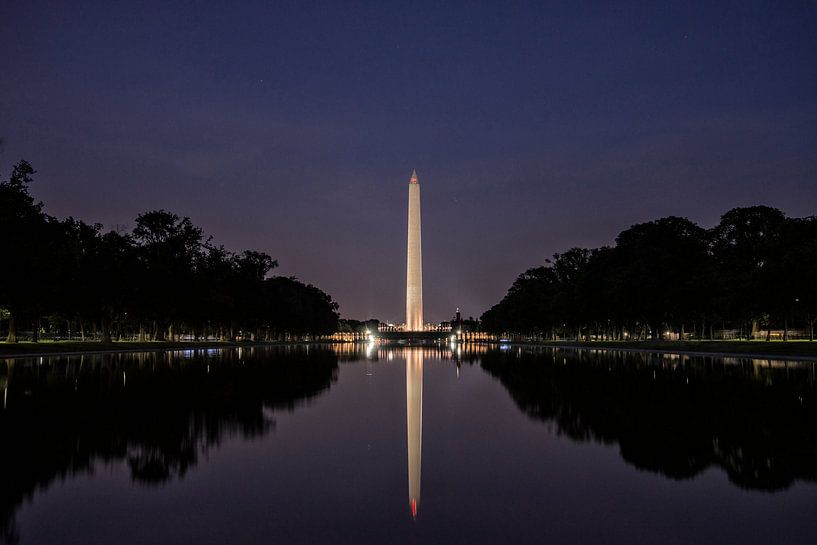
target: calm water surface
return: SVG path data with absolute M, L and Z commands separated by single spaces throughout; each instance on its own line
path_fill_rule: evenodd
M 247 543 L 817 543 L 817 381 L 813 364 L 537 348 L 345 347 L 300 346 L 0 360 L 0 537 L 0 541 L 38 544 Z

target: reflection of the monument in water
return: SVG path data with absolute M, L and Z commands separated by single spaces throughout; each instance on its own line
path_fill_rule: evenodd
M 405 357 L 406 377 L 406 420 L 407 442 L 408 490 L 410 511 L 413 518 L 417 518 L 421 495 L 422 438 L 423 414 L 423 371 L 424 355 L 427 354 L 431 357 L 449 357 L 456 352 L 449 352 L 445 346 L 430 346 L 377 350 L 375 343 L 368 343 L 366 349 L 367 360 L 371 358 L 376 354 L 378 358 L 383 357 L 390 361 L 402 351 Z
M 459 367 L 461 362 L 476 363 L 505 386 L 518 406 L 535 420 L 555 421 L 558 435 L 579 442 L 591 441 L 618 445 L 624 461 L 640 469 L 653 471 L 673 479 L 693 478 L 712 465 L 724 468 L 731 482 L 746 490 L 784 490 L 796 481 L 814 481 L 813 458 L 815 439 L 813 428 L 815 405 L 814 366 L 768 361 L 586 350 L 576 351 L 514 347 L 507 350 L 455 344 L 391 347 L 374 345 L 366 351 L 369 358 L 406 361 L 406 424 L 409 508 L 413 518 L 417 518 L 421 496 L 423 373 L 424 360 L 453 361 Z
M 436 506 L 466 505 L 473 499 L 460 497 L 473 485 L 490 484 L 500 477 L 473 464 L 486 463 L 479 449 L 486 443 L 462 443 L 462 439 L 490 440 L 492 431 L 466 429 L 479 421 L 457 419 L 457 411 L 490 411 L 491 403 L 507 399 L 502 391 L 492 398 L 473 395 L 473 387 L 502 387 L 533 426 L 520 421 L 524 431 L 560 447 L 559 453 L 539 456 L 516 468 L 528 445 L 524 442 L 491 460 L 500 476 L 507 471 L 549 472 L 576 448 L 564 442 L 583 443 L 584 452 L 602 453 L 612 446 L 627 466 L 675 481 L 696 479 L 713 469 L 725 474 L 729 482 L 746 492 L 775 492 L 817 483 L 817 365 L 777 361 L 520 346 L 491 347 L 466 343 L 406 344 L 378 342 L 324 346 L 298 346 L 74 356 L 0 361 L 0 433 L 10 448 L 0 449 L 0 463 L 9 470 L 0 475 L 0 542 L 37 533 L 30 529 L 33 511 L 20 511 L 26 499 L 59 492 L 55 484 L 89 477 L 106 487 L 120 477 L 119 472 L 94 472 L 100 467 L 121 467 L 132 482 L 160 499 L 202 481 L 184 477 L 220 450 L 209 471 L 224 476 L 244 475 L 245 466 L 233 463 L 232 452 L 255 453 L 264 465 L 255 467 L 260 482 L 274 497 L 304 480 L 292 508 L 298 514 L 305 498 L 320 490 L 339 491 L 326 505 L 346 494 L 347 472 L 338 470 L 332 451 L 318 465 L 302 456 L 302 447 L 338 446 L 342 463 L 358 468 L 361 443 L 314 424 L 317 414 L 331 427 L 369 417 L 375 408 L 377 425 L 359 429 L 367 437 L 366 452 L 382 463 L 360 481 L 375 487 L 356 490 L 356 498 L 379 504 L 380 483 L 388 487 L 388 516 L 416 520 L 420 510 L 422 466 L 423 396 L 429 397 L 432 414 L 440 399 L 455 412 L 434 416 L 426 443 L 463 453 L 461 472 L 444 467 L 445 490 L 429 468 L 452 460 L 426 458 L 426 495 L 432 489 L 433 502 L 423 503 L 425 532 L 437 524 Z M 283 428 L 273 436 L 279 411 L 291 412 L 330 389 L 335 400 L 347 399 L 346 412 L 330 414 L 338 405 L 325 401 L 303 412 L 303 419 L 282 418 Z M 245 502 L 258 505 L 258 488 L 246 487 Z M 512 404 L 500 415 L 511 423 L 519 414 Z M 528 500 L 524 487 L 501 501 Z M 406 378 L 405 429 L 402 412 L 403 364 Z M 236 451 L 235 446 L 265 437 L 264 443 Z M 376 379 L 354 379 L 357 371 L 379 375 Z M 349 404 L 347 394 L 361 395 L 363 403 Z M 315 471 L 335 478 L 318 484 Z M 451 381 L 462 363 L 463 383 Z M 451 426 L 463 426 L 464 435 L 452 435 Z M 199 507 L 177 506 L 181 515 Z M 532 452 L 543 453 L 541 442 L 530 446 Z M 572 481 L 560 484 L 573 494 Z M 706 476 L 700 486 L 710 486 L 713 480 Z M 620 471 L 614 465 L 598 471 Z M 382 458 L 384 443 L 390 456 Z M 378 441 L 374 451 L 368 438 Z M 431 389 L 422 391 L 427 378 Z M 601 446 L 587 451 L 589 443 Z
M 376 355 L 378 359 L 382 357 L 389 361 L 393 361 L 395 357 L 401 355 L 405 356 L 406 382 L 406 424 L 409 508 L 413 518 L 417 517 L 421 496 L 422 435 L 423 391 L 423 367 L 424 357 L 423 348 L 415 347 L 402 351 L 392 349 L 376 350 L 374 343 L 369 343 L 366 348 L 367 361 Z
M 406 373 L 406 411 L 408 490 L 410 511 L 413 518 L 417 518 L 421 496 L 422 439 L 423 417 L 423 366 L 425 357 L 456 361 L 458 375 L 462 352 L 462 346 L 452 342 L 451 346 L 441 345 L 379 348 L 377 344 L 369 342 L 366 347 L 366 358 L 370 359 L 376 357 L 391 361 L 397 356 L 403 355 L 405 359 Z M 484 346 L 468 347 L 473 350 L 468 354 L 471 358 L 487 351 Z
M 409 489 L 409 499 L 412 516 L 416 517 L 420 499 L 421 477 L 422 443 L 422 412 L 423 380 L 423 354 L 419 349 L 406 353 L 406 390 L 408 471 Z

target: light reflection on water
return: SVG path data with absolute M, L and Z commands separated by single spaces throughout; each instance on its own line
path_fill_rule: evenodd
M 486 345 L 389 346 L 370 343 L 364 345 L 298 346 L 93 355 L 7 360 L 0 367 L 4 403 L 0 418 L 0 468 L 0 528 L 6 540 L 26 543 L 195 542 L 199 543 L 316 542 L 598 542 L 768 542 L 785 531 L 791 542 L 813 543 L 817 533 L 813 507 L 817 502 L 817 393 L 814 364 L 777 361 Z

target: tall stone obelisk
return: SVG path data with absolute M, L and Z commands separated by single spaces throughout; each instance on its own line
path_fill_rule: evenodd
M 406 314 L 406 331 L 423 331 L 423 326 L 422 274 L 421 223 L 420 200 L 420 186 L 416 171 L 413 171 L 409 182 L 407 256 Z

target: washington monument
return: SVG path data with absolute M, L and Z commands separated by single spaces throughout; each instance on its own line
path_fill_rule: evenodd
M 421 227 L 420 194 L 420 184 L 415 169 L 409 181 L 407 256 L 406 310 L 406 331 L 423 331 L 422 270 Z

